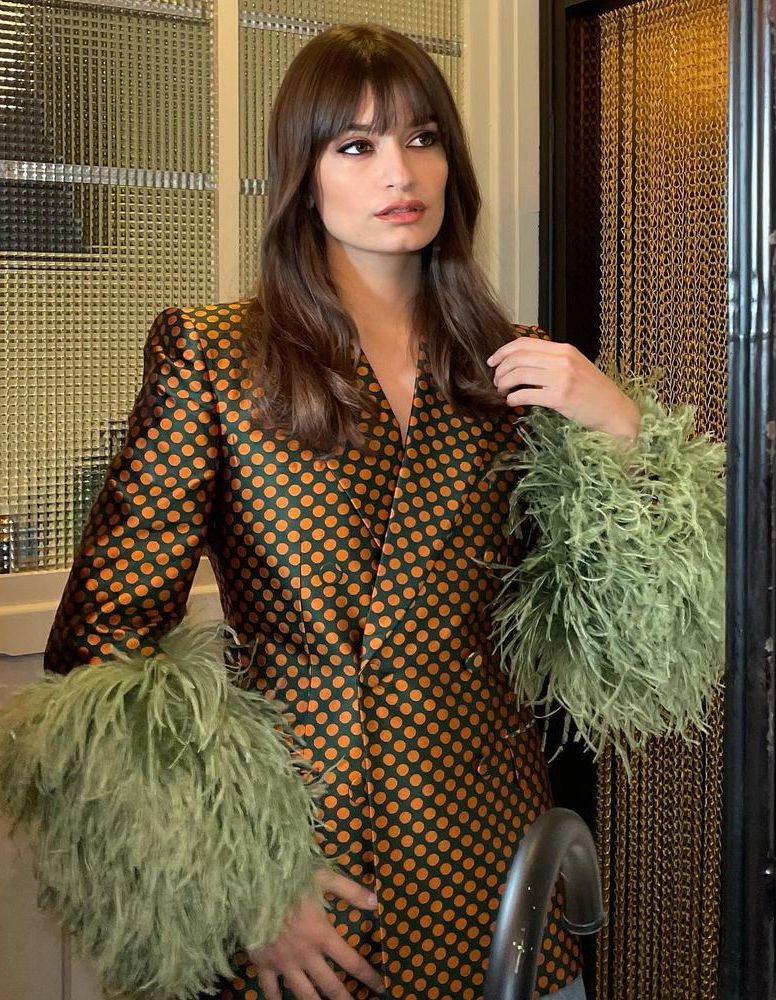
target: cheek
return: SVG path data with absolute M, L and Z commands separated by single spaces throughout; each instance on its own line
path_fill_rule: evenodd
M 324 223 L 337 224 L 345 222 L 352 209 L 353 197 L 353 187 L 342 183 L 341 179 L 330 179 L 330 182 L 320 185 L 318 202 L 319 210 Z
M 446 161 L 445 161 L 440 169 L 437 181 L 437 189 L 438 191 L 441 210 L 444 211 L 446 189 L 448 177 L 448 167 Z
M 448 176 L 448 166 L 445 159 L 439 166 L 434 181 L 434 185 L 438 195 L 439 200 L 442 206 L 444 206 L 445 194 L 446 187 Z
M 337 164 L 330 162 L 326 156 L 320 162 L 316 178 L 317 186 L 317 201 L 322 217 L 339 215 L 347 205 L 349 186 L 342 170 L 337 170 Z

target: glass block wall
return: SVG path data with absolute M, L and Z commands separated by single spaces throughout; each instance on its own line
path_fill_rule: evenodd
M 215 218 L 218 177 L 214 149 L 217 69 L 214 52 L 219 0 L 0 0 L 0 117 L 0 466 L 0 573 L 67 568 L 110 457 L 122 446 L 128 414 L 141 381 L 143 344 L 152 319 L 167 306 L 216 302 L 218 293 Z M 366 21 L 388 25 L 415 38 L 438 63 L 458 97 L 462 86 L 461 0 L 250 0 L 239 8 L 240 122 L 240 297 L 255 291 L 266 179 L 264 131 L 277 86 L 290 60 L 305 42 L 332 23 Z
M 67 566 L 109 458 L 122 444 L 126 417 L 139 386 L 143 342 L 152 318 L 168 304 L 211 301 L 215 290 L 213 165 L 212 160 L 213 12 L 210 0 L 106 0 L 74 3 L 1 2 L 0 26 L 0 116 L 0 255 L 0 573 Z

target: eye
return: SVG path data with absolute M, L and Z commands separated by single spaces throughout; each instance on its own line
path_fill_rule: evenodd
M 424 140 L 419 148 L 429 148 L 438 142 L 439 137 L 437 131 L 425 131 L 415 136 L 412 141 L 414 142 L 420 139 Z M 348 156 L 361 155 L 360 151 L 354 154 L 347 151 L 354 147 L 361 146 L 372 147 L 367 139 L 355 139 L 340 147 L 337 152 Z
M 420 139 L 431 140 L 423 143 L 424 148 L 432 146 L 438 142 L 439 136 L 436 131 L 427 131 L 421 133 L 415 137 L 415 140 Z
M 350 142 L 343 146 L 338 149 L 338 152 L 347 155 L 355 155 L 350 153 L 345 152 L 352 147 L 363 145 L 369 146 L 368 140 L 361 139 L 357 139 Z

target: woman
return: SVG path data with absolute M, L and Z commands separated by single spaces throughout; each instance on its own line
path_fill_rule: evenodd
M 293 860 L 281 873 L 269 848 L 261 856 L 264 893 L 252 940 L 240 940 L 211 996 L 237 998 L 481 998 L 495 914 L 511 859 L 527 824 L 551 804 L 546 770 L 532 713 L 518 703 L 492 649 L 488 609 L 498 583 L 488 564 L 519 561 L 520 545 L 504 530 L 514 473 L 488 477 L 496 457 L 521 447 L 512 421 L 523 405 L 546 407 L 615 439 L 636 440 L 641 419 L 638 405 L 574 348 L 552 342 L 536 328 L 512 328 L 471 257 L 480 199 L 459 116 L 446 83 L 431 59 L 410 40 L 385 28 L 361 25 L 332 27 L 303 47 L 283 79 L 268 132 L 269 194 L 258 294 L 248 302 L 165 309 L 148 335 L 144 383 L 129 422 L 129 436 L 93 509 L 48 643 L 46 669 L 61 674 L 128 654 L 160 669 L 159 651 L 184 666 L 200 651 L 167 642 L 181 619 L 200 553 L 208 547 L 227 619 L 251 654 L 239 687 L 286 706 L 301 758 L 325 782 L 312 823 L 304 773 L 280 767 L 276 746 L 254 768 L 256 784 L 272 780 L 260 818 Z M 583 997 L 578 944 L 560 928 L 560 899 L 554 900 L 540 962 L 537 995 Z M 185 819 L 195 856 L 210 851 L 205 816 Z M 212 865 L 192 879 L 204 905 L 220 893 Z M 253 828 L 241 862 L 250 868 L 263 836 Z M 223 887 L 224 904 L 239 908 L 239 877 Z M 194 944 L 167 920 L 159 923 L 179 947 Z M 162 996 L 191 996 L 168 981 Z M 140 990 L 140 975 L 123 979 Z

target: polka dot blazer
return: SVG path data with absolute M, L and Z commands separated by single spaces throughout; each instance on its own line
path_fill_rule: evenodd
M 338 900 L 328 914 L 344 938 L 383 972 L 387 995 L 396 1000 L 481 1000 L 494 922 L 509 865 L 526 825 L 551 804 L 546 767 L 533 714 L 517 704 L 493 653 L 486 607 L 498 590 L 498 574 L 486 565 L 519 559 L 518 543 L 503 532 L 514 472 L 486 475 L 497 452 L 518 447 L 513 411 L 505 406 L 503 419 L 478 420 L 455 409 L 435 387 L 421 342 L 407 444 L 365 355 L 360 355 L 356 377 L 380 402 L 379 420 L 361 414 L 369 449 L 322 460 L 284 432 L 252 430 L 250 385 L 240 342 L 244 302 L 166 309 L 155 318 L 146 343 L 144 381 L 129 420 L 129 434 L 92 509 L 49 640 L 44 667 L 62 673 L 81 663 L 99 664 L 116 650 L 152 653 L 160 637 L 182 617 L 198 560 L 206 550 L 216 572 L 225 616 L 254 655 L 244 683 L 283 701 L 317 771 L 330 779 L 321 806 L 321 846 L 351 877 L 376 891 L 380 907 L 366 914 Z M 557 896 L 549 913 L 536 995 L 552 994 L 578 976 L 579 944 L 562 930 Z M 222 1000 L 264 1000 L 249 955 L 236 952 L 231 977 L 212 995 Z M 338 969 L 354 998 L 370 998 L 372 991 Z M 516 332 L 547 337 L 534 326 Z

